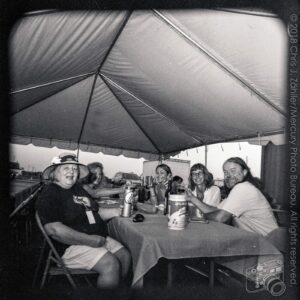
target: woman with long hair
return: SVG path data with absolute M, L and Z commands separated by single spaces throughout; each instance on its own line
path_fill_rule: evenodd
M 219 187 L 215 186 L 214 183 L 213 176 L 203 164 L 197 163 L 192 166 L 190 170 L 189 181 L 189 186 L 193 194 L 200 200 L 212 206 L 216 206 L 220 203 L 221 197 L 220 191 Z
M 165 164 L 161 164 L 156 167 L 156 179 L 154 185 L 150 186 L 150 201 L 151 201 L 153 205 L 160 206 L 165 205 L 165 198 L 167 197 L 167 193 L 170 192 L 171 187 L 172 183 L 172 172 L 169 166 Z
M 150 195 L 150 199 L 144 203 L 137 203 L 138 210 L 147 213 L 156 213 L 157 211 L 164 212 L 166 208 L 166 198 L 171 189 L 172 185 L 172 172 L 169 166 L 165 164 L 159 164 L 156 168 L 156 176 L 154 182 L 151 183 L 149 187 Z

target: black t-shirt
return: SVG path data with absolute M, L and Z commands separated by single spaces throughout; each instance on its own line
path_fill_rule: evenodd
M 42 224 L 57 222 L 60 222 L 69 227 L 75 230 L 83 233 L 100 235 L 106 237 L 107 235 L 107 226 L 98 213 L 98 205 L 80 185 L 76 183 L 71 189 L 64 189 L 56 184 L 52 183 L 45 187 L 45 188 L 39 197 L 36 207 L 41 220 Z M 55 245 L 59 253 L 62 254 L 68 246 L 68 245 L 55 241 Z M 94 217 L 95 222 L 94 224 L 90 224 L 86 211 L 91 210 Z

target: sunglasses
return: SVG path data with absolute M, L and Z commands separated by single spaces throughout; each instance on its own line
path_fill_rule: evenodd
M 67 155 L 63 155 L 59 156 L 60 160 L 61 163 L 66 162 L 78 162 L 76 155 L 69 154 Z

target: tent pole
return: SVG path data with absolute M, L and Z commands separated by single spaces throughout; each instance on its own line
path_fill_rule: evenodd
M 207 157 L 208 149 L 207 145 L 205 145 L 205 167 L 207 167 Z
M 160 164 L 162 164 L 162 163 L 164 159 L 164 155 L 162 154 L 160 154 L 159 159 Z

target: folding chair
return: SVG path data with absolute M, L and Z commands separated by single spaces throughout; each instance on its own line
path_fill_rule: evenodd
M 68 281 L 73 288 L 78 288 L 72 276 L 73 275 L 85 275 L 83 276 L 96 274 L 98 273 L 92 270 L 76 269 L 71 269 L 66 267 L 62 259 L 55 248 L 50 238 L 46 232 L 43 226 L 39 217 L 38 212 L 36 212 L 35 217 L 37 224 L 44 238 L 44 240 L 39 259 L 37 267 L 35 271 L 34 280 L 35 281 L 41 265 L 42 259 L 44 255 L 46 249 L 46 245 L 50 246 L 49 247 L 49 254 L 48 252 L 45 268 L 42 276 L 42 280 L 40 286 L 40 290 L 44 287 L 46 280 L 48 276 L 65 275 Z M 90 283 L 86 277 L 85 278 L 90 285 Z
M 289 217 L 290 219 L 289 211 L 278 208 L 273 208 L 272 210 L 275 217 L 279 226 L 282 227 L 289 227 Z

